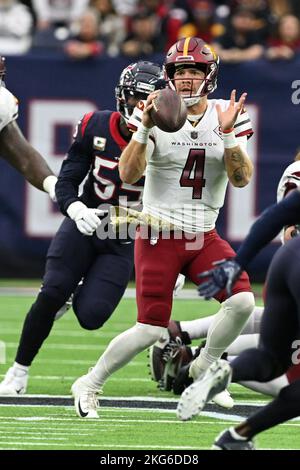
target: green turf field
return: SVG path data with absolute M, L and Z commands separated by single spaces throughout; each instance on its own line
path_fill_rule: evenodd
M 214 438 L 220 431 L 240 420 L 241 410 L 238 405 L 263 402 L 267 398 L 234 384 L 231 389 L 238 406 L 227 416 L 217 407 L 191 422 L 183 423 L 177 420 L 175 412 L 167 408 L 178 398 L 170 393 L 159 391 L 154 382 L 149 379 L 146 353 L 141 353 L 130 364 L 115 374 L 108 382 L 104 390 L 105 397 L 115 397 L 116 406 L 103 406 L 100 410 L 101 420 L 82 420 L 77 418 L 71 406 L 0 405 L 0 449 L 121 449 L 168 450 L 183 449 L 198 450 L 210 448 Z M 70 395 L 70 386 L 75 379 L 87 371 L 94 363 L 107 344 L 115 335 L 134 323 L 136 314 L 135 300 L 123 299 L 114 315 L 101 330 L 89 332 L 81 329 L 71 311 L 58 321 L 31 369 L 28 394 L 57 395 Z M 33 301 L 31 297 L 7 296 L 0 296 L 0 340 L 6 343 L 7 365 L 0 365 L 0 379 L 13 361 L 24 316 Z M 258 447 L 266 449 L 295 449 L 299 447 L 300 431 L 300 421 L 292 421 L 263 434 L 257 439 Z M 218 309 L 217 303 L 198 300 L 175 300 L 173 319 L 192 319 L 198 316 L 213 313 Z M 142 397 L 150 402 L 145 408 L 130 408 L 125 405 L 121 407 L 117 397 Z M 153 409 L 153 399 L 166 403 L 165 409 Z

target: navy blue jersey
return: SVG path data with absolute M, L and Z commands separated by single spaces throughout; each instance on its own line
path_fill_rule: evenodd
M 237 252 L 236 260 L 242 268 L 246 268 L 250 262 L 261 249 L 277 235 L 284 226 L 292 225 L 296 225 L 300 223 L 300 192 L 296 189 L 290 193 L 282 201 L 267 208 L 252 226 L 249 233 Z
M 118 112 L 108 111 L 99 111 L 86 114 L 79 123 L 75 133 L 74 140 L 62 165 L 56 186 L 56 192 L 57 200 L 61 210 L 64 214 L 71 203 L 80 200 L 89 207 L 94 208 L 98 207 L 102 204 L 135 206 L 141 203 L 144 181 L 144 177 L 132 185 L 122 182 L 119 175 L 118 164 L 119 158 L 122 151 L 128 143 L 120 133 L 119 126 L 121 116 Z M 82 194 L 78 197 L 79 186 L 87 175 Z

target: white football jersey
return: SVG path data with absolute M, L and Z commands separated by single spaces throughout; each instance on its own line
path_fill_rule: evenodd
M 279 202 L 286 196 L 288 192 L 300 186 L 300 161 L 295 161 L 286 168 L 279 182 L 277 189 L 277 202 Z M 280 238 L 282 243 L 284 243 L 284 230 L 282 230 L 280 234 Z
M 147 150 L 147 162 L 145 184 L 143 200 L 143 212 L 158 217 L 173 224 L 185 232 L 205 232 L 213 229 L 220 209 L 223 206 L 228 180 L 224 162 L 224 145 L 217 114 L 216 107 L 217 102 L 223 110 L 227 109 L 230 101 L 216 100 L 208 100 L 208 106 L 204 115 L 198 124 L 194 127 L 188 120 L 180 130 L 174 133 L 167 133 L 162 131 L 157 127 L 152 128 L 150 134 L 150 140 Z M 246 136 L 253 134 L 250 119 L 245 109 L 238 117 L 234 127 L 236 136 Z
M 0 131 L 2 131 L 7 125 L 18 117 L 18 101 L 13 94 L 8 91 L 4 86 L 0 86 Z
M 279 182 L 277 189 L 277 202 L 280 202 L 287 194 L 291 190 L 300 187 L 300 161 L 295 161 L 286 168 Z

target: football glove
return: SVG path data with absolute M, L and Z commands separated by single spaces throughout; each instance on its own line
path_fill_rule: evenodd
M 57 177 L 54 175 L 48 175 L 43 181 L 43 190 L 49 194 L 49 196 L 53 202 L 56 202 L 55 186 L 57 181 Z
M 79 231 L 83 234 L 88 236 L 92 236 L 94 232 L 101 224 L 101 220 L 99 216 L 103 215 L 107 212 L 99 209 L 93 208 L 89 208 L 84 204 L 80 200 L 70 204 L 67 210 L 67 213 L 72 220 L 74 220 Z
M 197 276 L 201 279 L 208 278 L 205 282 L 199 285 L 198 288 L 199 295 L 203 297 L 207 300 L 213 297 L 221 291 L 221 290 L 226 289 L 227 296 L 230 297 L 232 294 L 232 288 L 236 281 L 239 277 L 242 271 L 242 269 L 238 263 L 233 259 L 224 259 L 213 263 L 216 267 L 210 270 L 201 273 Z

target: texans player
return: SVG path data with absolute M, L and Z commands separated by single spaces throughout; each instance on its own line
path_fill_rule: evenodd
M 0 395 L 25 393 L 27 384 L 29 367 L 52 328 L 55 316 L 73 292 L 73 308 L 81 326 L 90 330 L 100 328 L 113 312 L 120 301 L 132 273 L 134 240 L 128 239 L 124 240 L 98 236 L 95 232 L 101 225 L 101 217 L 109 205 L 119 205 L 126 196 L 129 204 L 140 204 L 144 181 L 143 175 L 133 184 L 124 184 L 120 179 L 118 167 L 120 153 L 129 142 L 132 134 L 127 127 L 127 122 L 136 103 L 142 99 L 146 99 L 149 93 L 165 86 L 160 66 L 147 61 L 142 61 L 130 65 L 123 71 L 116 89 L 117 105 L 119 112 L 109 111 L 99 111 L 86 114 L 79 124 L 72 144 L 63 163 L 56 187 L 57 201 L 63 213 L 67 215 L 52 242 L 47 253 L 46 266 L 42 286 L 39 294 L 26 317 L 14 365 L 8 371 L 0 387 Z M 87 175 L 82 195 L 78 196 L 79 185 Z
M 130 143 L 122 153 L 120 160 L 120 178 L 127 184 L 134 184 L 146 170 L 145 189 L 143 199 L 143 212 L 178 227 L 168 238 L 159 233 L 155 239 L 137 237 L 135 249 L 138 319 L 137 324 L 114 339 L 91 372 L 77 380 L 73 385 L 76 410 L 79 415 L 83 404 L 94 417 L 97 412 L 92 405 L 89 411 L 88 395 L 95 395 L 110 375 L 128 362 L 137 354 L 157 341 L 165 342 L 172 304 L 172 292 L 177 277 L 180 272 L 199 285 L 198 272 L 211 265 L 221 254 L 226 257 L 235 255 L 230 245 L 217 234 L 215 224 L 219 210 L 223 205 L 228 179 L 235 187 L 242 187 L 248 184 L 252 174 L 253 166 L 247 154 L 247 137 L 252 134 L 250 119 L 244 109 L 245 93 L 235 104 L 235 89 L 231 94 L 230 100 L 208 100 L 207 95 L 216 89 L 219 59 L 211 47 L 198 37 L 180 39 L 166 54 L 165 67 L 166 77 L 170 86 L 182 96 L 188 108 L 188 118 L 182 129 L 174 133 L 166 133 L 154 126 L 149 113 L 157 93 L 151 93 L 147 99 L 140 124 Z M 243 273 L 231 296 L 227 299 L 225 290 L 215 297 L 223 303 L 209 331 L 207 345 L 198 358 L 190 373 L 195 378 L 213 362 L 238 335 L 253 309 L 254 301 L 247 274 Z M 233 405 L 231 397 L 223 394 L 218 402 L 227 408 Z
M 0 56 L 0 156 L 5 159 L 23 175 L 27 181 L 37 188 L 48 193 L 53 201 L 55 198 L 55 185 L 57 180 L 43 158 L 29 143 L 23 135 L 16 121 L 18 114 L 18 101 L 8 90 L 5 86 L 3 81 L 6 74 L 5 59 Z

